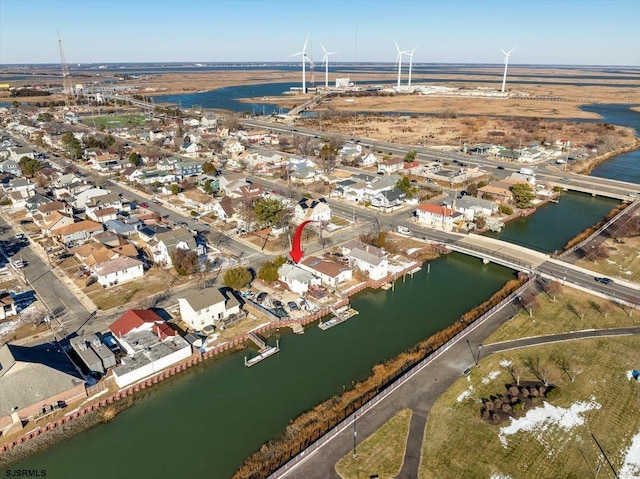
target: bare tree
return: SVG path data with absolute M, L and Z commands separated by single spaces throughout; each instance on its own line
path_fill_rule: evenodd
M 562 286 L 558 281 L 552 280 L 554 281 L 549 281 L 545 282 L 543 287 L 544 287 L 546 293 L 551 297 L 554 302 L 556 301 L 556 297 L 562 292 Z
M 528 292 L 520 296 L 519 299 L 521 306 L 526 310 L 530 317 L 533 316 L 533 310 L 539 307 L 539 302 L 535 294 Z
M 571 311 L 583 320 L 586 313 L 586 312 L 585 308 L 581 305 L 576 303 L 571 303 L 567 306 L 570 311 Z
M 549 383 L 548 379 L 549 375 L 549 370 L 540 364 L 540 358 L 533 356 L 529 356 L 524 359 L 524 363 L 528 370 L 538 379 L 543 382 L 546 387 Z
M 558 367 L 562 371 L 568 376 L 571 382 L 574 382 L 574 378 L 572 375 L 572 371 L 568 360 L 566 356 L 562 355 L 554 355 L 551 359 Z

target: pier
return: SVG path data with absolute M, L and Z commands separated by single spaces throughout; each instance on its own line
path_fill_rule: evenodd
M 318 327 L 322 330 L 326 330 L 341 323 L 346 321 L 355 315 L 360 314 L 356 310 L 348 306 L 344 306 L 336 310 L 337 309 L 332 308 L 330 309 L 334 316 L 329 320 L 325 322 L 319 322 Z
M 259 355 L 250 359 L 244 358 L 245 364 L 246 367 L 250 367 L 275 354 L 279 352 L 279 340 L 276 341 L 276 346 L 274 347 L 267 344 L 265 340 L 253 332 L 249 332 L 247 337 L 258 346 L 259 350 Z

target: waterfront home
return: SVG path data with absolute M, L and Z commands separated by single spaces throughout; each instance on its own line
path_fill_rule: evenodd
M 510 185 L 526 183 L 533 187 L 536 183 L 536 179 L 535 174 L 525 174 L 517 172 L 511 173 L 511 175 L 500 182 L 501 183 L 509 184 Z
M 104 369 L 102 365 L 102 362 L 97 354 L 87 343 L 81 336 L 77 336 L 70 338 L 69 343 L 72 349 L 83 364 L 90 374 L 95 376 L 104 373 Z
M 225 320 L 233 315 L 239 315 L 241 304 L 230 289 L 205 288 L 191 293 L 177 299 L 180 309 L 181 319 L 187 323 L 189 327 L 195 330 L 201 330 L 207 326 L 217 326 L 224 324 Z
M 45 343 L 30 347 L 5 344 L 0 348 L 0 416 L 0 432 L 3 436 L 22 430 L 22 424 L 33 420 L 57 409 L 60 405 L 64 406 L 86 397 L 85 383 L 77 369 L 62 350 Z
M 324 258 L 311 256 L 306 258 L 299 263 L 300 268 L 305 269 L 321 280 L 323 285 L 335 288 L 340 284 L 348 281 L 352 279 L 352 270 L 349 266 Z
M 300 222 L 308 220 L 318 222 L 328 222 L 331 218 L 331 210 L 325 198 L 314 199 L 302 198 L 294 208 L 294 222 Z
M 311 286 L 318 286 L 321 284 L 321 280 L 308 271 L 297 265 L 285 263 L 278 270 L 279 280 L 287 285 L 290 290 L 300 295 L 306 294 Z
M 349 266 L 360 271 L 363 274 L 367 276 L 372 280 L 379 280 L 388 276 L 388 260 L 386 251 L 382 249 L 365 243 L 359 240 L 352 240 L 342 245 L 342 254 L 346 256 L 349 262 Z
M 464 216 L 460 213 L 443 205 L 437 205 L 429 203 L 417 205 L 415 213 L 418 221 L 424 225 L 445 230 L 446 231 L 450 231 L 462 221 L 464 221 Z
M 493 183 L 488 185 L 478 188 L 478 195 L 483 198 L 493 199 L 499 204 L 510 203 L 513 199 L 513 195 L 508 187 L 497 186 Z
M 463 214 L 466 220 L 471 221 L 480 216 L 487 217 L 498 214 L 498 204 L 493 201 L 467 195 L 461 198 L 455 199 L 448 198 L 442 202 L 443 204 L 456 211 Z
M 155 373 L 190 356 L 192 352 L 191 345 L 180 336 L 159 316 L 151 310 L 130 310 L 109 326 L 119 345 L 127 352 L 127 356 L 121 359 L 121 364 L 112 370 L 117 386 L 123 387 Z

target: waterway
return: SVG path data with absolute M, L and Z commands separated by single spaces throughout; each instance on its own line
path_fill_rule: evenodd
M 519 218 L 507 223 L 500 233 L 488 233 L 487 235 L 543 252 L 548 253 L 561 249 L 566 243 L 580 232 L 601 220 L 614 208 L 619 204 L 618 200 L 600 197 L 574 192 L 563 192 L 558 203 L 549 203 L 539 208 L 533 215 L 523 218 Z
M 479 259 L 452 254 L 431 263 L 430 274 L 424 270 L 414 276 L 396 282 L 395 290 L 367 292 L 355 298 L 351 305 L 361 313 L 347 322 L 323 332 L 314 325 L 308 327 L 304 335 L 283 334 L 280 338 L 281 352 L 251 368 L 244 368 L 243 356 L 254 351 L 240 352 L 218 361 L 214 360 L 161 386 L 135 406 L 124 411 L 112 421 L 69 439 L 17 464 L 14 468 L 45 469 L 49 477 L 70 479 L 128 477 L 152 477 L 156 478 L 197 477 L 220 478 L 230 477 L 244 459 L 266 441 L 279 435 L 290 420 L 327 398 L 351 386 L 351 382 L 368 376 L 372 366 L 394 356 L 458 319 L 463 313 L 486 299 L 514 275 L 512 271 L 495 265 L 483 265 Z

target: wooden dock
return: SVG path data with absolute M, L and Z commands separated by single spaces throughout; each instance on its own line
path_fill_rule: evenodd
M 331 328 L 346 321 L 359 313 L 354 309 L 347 306 L 342 307 L 337 310 L 331 308 L 331 311 L 335 316 L 325 322 L 319 322 L 318 327 L 322 330 L 326 330 Z
M 248 332 L 248 338 L 258 346 L 259 350 L 259 355 L 250 359 L 244 358 L 246 367 L 250 367 L 271 356 L 279 352 L 279 340 L 276 340 L 276 346 L 274 347 L 267 344 L 265 340 L 253 332 Z

